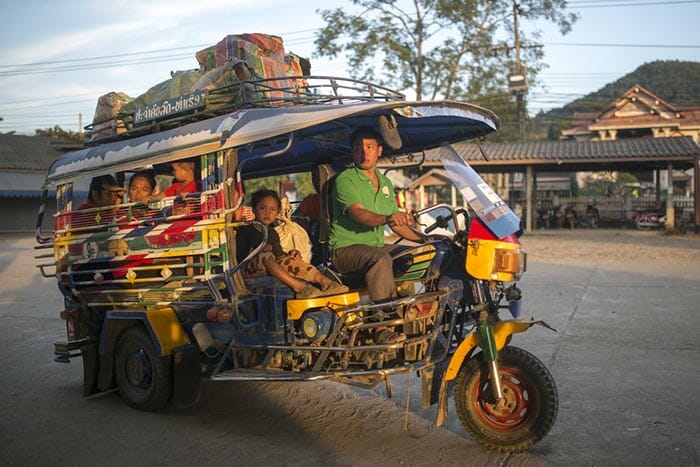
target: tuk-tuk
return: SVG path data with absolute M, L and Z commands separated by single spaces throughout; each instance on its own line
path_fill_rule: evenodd
M 449 143 L 481 138 L 497 130 L 499 119 L 489 110 L 467 103 L 451 101 L 406 102 L 400 93 L 361 81 L 303 76 L 304 86 L 270 94 L 275 79 L 243 81 L 230 105 L 163 111 L 120 122 L 125 131 L 95 139 L 86 147 L 57 159 L 49 169 L 43 195 L 56 191 L 56 211 L 52 233 L 42 232 L 42 206 L 37 229 L 39 267 L 45 277 L 54 277 L 65 300 L 60 316 L 66 322 L 67 339 L 55 343 L 56 362 L 82 357 L 84 371 L 83 396 L 117 388 L 125 402 L 138 410 L 158 410 L 170 403 L 186 407 L 199 401 L 201 377 L 217 381 L 305 381 L 325 379 L 370 388 L 385 381 L 389 395 L 392 375 L 413 373 L 421 378 L 423 406 L 438 404 L 438 426 L 445 421 L 449 391 L 454 389 L 455 406 L 467 431 L 484 446 L 506 452 L 522 451 L 545 436 L 553 425 L 559 402 L 551 373 L 532 353 L 509 345 L 513 335 L 543 322 L 519 319 L 520 293 L 516 283 L 525 269 L 526 255 L 518 241 L 519 220 Z M 427 151 L 436 151 L 465 205 L 437 204 L 412 213 L 426 241 L 396 248 L 393 269 L 398 298 L 383 304 L 369 303 L 363 278 L 338 275 L 328 257 L 317 258 L 320 270 L 349 287 L 348 293 L 301 299 L 272 277 L 244 277 L 242 270 L 264 246 L 265 240 L 241 261 L 236 261 L 236 231 L 248 223 L 236 215 L 246 197 L 245 183 L 258 178 L 316 171 L 321 187 L 321 213 L 316 240 L 326 252 L 332 201 L 331 178 L 351 163 L 349 135 L 358 127 L 373 127 L 390 143 L 383 153 L 391 169 L 420 165 Z M 195 164 L 199 191 L 135 202 L 119 192 L 113 205 L 79 207 L 91 179 L 111 174 L 124 191 L 130 175 L 147 169 L 164 180 L 171 163 L 185 161 Z M 389 326 L 406 337 L 398 342 L 380 344 L 370 337 L 373 330 Z M 509 319 L 498 316 L 505 311 L 513 316 Z

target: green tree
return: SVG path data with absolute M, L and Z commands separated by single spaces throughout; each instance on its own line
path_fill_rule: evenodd
M 355 7 L 353 13 L 346 7 L 329 10 L 317 10 L 327 24 L 316 34 L 316 55 L 334 58 L 346 53 L 352 78 L 367 80 L 404 90 L 414 89 L 417 99 L 462 99 L 475 100 L 505 87 L 505 78 L 515 61 L 512 49 L 513 35 L 514 2 L 508 0 L 349 0 Z M 556 23 L 563 34 L 567 33 L 579 16 L 566 10 L 566 0 L 518 0 L 518 15 L 521 22 L 542 19 Z M 540 31 L 524 35 L 521 30 L 522 43 L 528 46 L 523 49 L 523 60 L 533 78 L 543 65 L 541 48 L 534 46 Z
M 40 136 L 49 137 L 53 140 L 56 141 L 74 143 L 84 143 L 86 139 L 84 134 L 62 129 L 60 126 L 57 125 L 52 128 L 42 129 L 35 129 L 35 136 Z

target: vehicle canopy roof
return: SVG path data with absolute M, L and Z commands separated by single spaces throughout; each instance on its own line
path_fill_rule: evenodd
M 44 188 L 82 178 L 168 162 L 237 147 L 239 162 L 246 161 L 244 177 L 308 171 L 315 159 L 347 159 L 350 154 L 348 138 L 351 132 L 359 126 L 379 127 L 379 116 L 385 116 L 396 122 L 402 145 L 398 150 L 385 147 L 384 155 L 419 152 L 439 146 L 443 142 L 451 143 L 484 136 L 496 130 L 499 125 L 498 117 L 489 110 L 470 104 L 453 101 L 426 101 L 418 102 L 394 101 L 245 109 L 160 132 L 86 148 L 60 157 L 50 167 Z

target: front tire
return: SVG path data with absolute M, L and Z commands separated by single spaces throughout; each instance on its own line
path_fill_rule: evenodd
M 115 354 L 115 379 L 122 399 L 130 406 L 136 409 L 146 411 L 154 411 L 165 407 L 170 399 L 172 386 L 172 363 L 170 357 L 163 357 L 159 356 L 149 336 L 143 328 L 138 326 L 129 328 L 122 333 L 117 342 Z
M 553 426 L 558 410 L 558 393 L 552 376 L 547 368 L 538 358 L 526 351 L 516 347 L 506 346 L 498 353 L 499 374 L 505 402 L 504 407 L 496 407 L 488 367 L 481 355 L 465 363 L 459 373 L 455 389 L 455 402 L 458 415 L 467 432 L 478 442 L 487 448 L 501 452 L 511 453 L 523 451 L 543 438 Z

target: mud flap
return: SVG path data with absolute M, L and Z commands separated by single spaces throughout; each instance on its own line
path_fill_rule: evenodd
M 445 423 L 447 416 L 447 391 L 448 383 L 446 379 L 442 378 L 439 388 L 438 395 L 438 400 L 436 422 L 437 427 L 441 426 Z
M 172 401 L 174 406 L 180 408 L 185 408 L 194 405 L 199 402 L 201 393 L 201 361 L 200 350 L 197 345 L 190 344 L 173 349 L 173 394 Z
M 423 370 L 421 373 L 422 393 L 422 408 L 426 409 L 439 402 L 439 393 L 447 368 L 447 362 L 441 362 L 441 363 L 427 370 Z
M 82 357 L 83 371 L 83 397 L 87 397 L 99 392 L 97 383 L 100 365 L 100 360 L 97 342 L 91 342 L 80 347 L 80 352 Z

